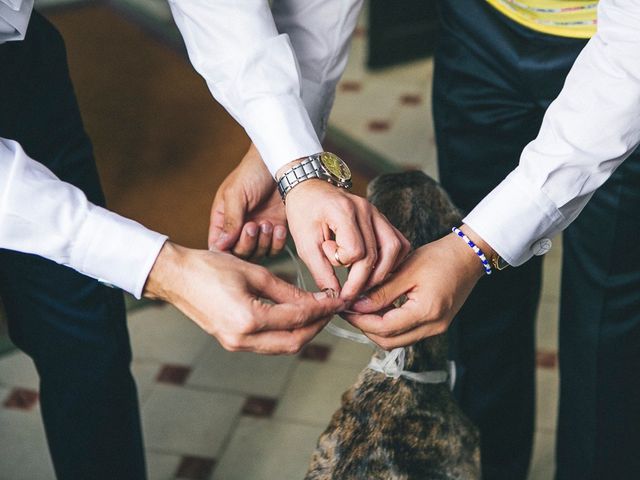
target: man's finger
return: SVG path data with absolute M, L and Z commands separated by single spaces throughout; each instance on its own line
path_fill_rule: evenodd
M 243 195 L 238 192 L 234 192 L 227 190 L 224 194 L 224 219 L 222 223 L 222 231 L 216 241 L 214 246 L 218 249 L 224 251 L 231 249 L 237 241 L 242 231 L 246 209 L 246 203 Z
M 259 226 L 259 235 L 256 249 L 253 253 L 252 260 L 258 260 L 262 258 L 267 255 L 271 248 L 273 235 L 273 227 L 272 223 L 268 221 L 263 221 Z
M 210 250 L 216 249 L 215 243 L 222 233 L 224 228 L 224 203 L 217 194 L 212 205 L 210 216 L 210 222 L 208 240 L 208 246 Z
M 373 287 L 384 281 L 391 272 L 395 270 L 399 259 L 403 252 L 403 239 L 406 243 L 406 239 L 380 214 L 376 212 L 372 219 L 378 247 L 378 261 L 364 289 Z
M 393 308 L 383 313 L 369 314 L 342 314 L 342 316 L 354 326 L 365 332 L 377 335 L 383 337 L 391 337 L 403 334 L 418 327 L 424 323 L 423 310 L 415 300 L 409 300 L 404 304 L 397 308 Z
M 400 335 L 392 337 L 381 337 L 374 334 L 364 334 L 379 346 L 385 350 L 389 351 L 393 349 L 412 345 L 426 338 L 444 333 L 447 327 L 447 323 L 443 321 L 439 321 L 426 324 Z
M 329 319 L 321 319 L 313 323 L 292 331 L 284 330 L 264 331 L 246 337 L 247 347 L 242 349 L 253 351 L 264 354 L 294 354 L 298 352 L 300 348 L 313 339 L 324 327 Z
M 361 259 L 355 262 L 350 269 L 348 277 L 341 291 L 341 297 L 347 300 L 353 300 L 363 289 L 374 269 L 378 259 L 378 249 L 371 217 L 368 214 L 362 213 L 357 216 L 357 221 L 364 246 L 365 252 Z M 336 238 L 336 240 L 340 245 L 340 239 Z
M 332 266 L 325 255 L 320 244 L 312 243 L 314 244 L 305 245 L 301 248 L 297 248 L 300 257 L 307 266 L 316 284 L 321 290 L 329 288 L 336 292 L 340 292 L 340 282 L 336 276 Z
M 284 225 L 276 225 L 274 228 L 272 240 L 271 248 L 268 254 L 270 256 L 275 256 L 279 254 L 284 248 L 286 244 L 287 236 L 287 227 Z
M 400 271 L 393 275 L 383 284 L 366 293 L 351 305 L 350 309 L 358 313 L 373 313 L 391 305 L 394 301 L 414 288 L 415 283 L 405 271 Z
M 252 257 L 257 246 L 259 233 L 259 226 L 254 222 L 249 222 L 243 226 L 241 233 L 236 243 L 233 247 L 232 253 L 237 256 L 244 259 Z

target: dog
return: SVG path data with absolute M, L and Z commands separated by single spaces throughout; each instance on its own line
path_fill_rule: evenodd
M 360 374 L 355 384 L 343 394 L 341 407 L 335 412 L 329 425 L 320 437 L 304 480 L 475 480 L 481 478 L 479 439 L 478 430 L 458 407 L 447 383 L 425 384 L 401 377 L 392 378 L 366 367 Z M 380 175 L 368 185 L 368 198 L 411 243 L 414 249 L 448 234 L 452 226 L 461 224 L 461 215 L 440 185 L 421 171 Z M 425 339 L 405 349 L 405 370 L 416 372 L 431 370 L 448 370 L 446 333 Z M 373 355 L 379 359 L 385 354 L 381 350 Z

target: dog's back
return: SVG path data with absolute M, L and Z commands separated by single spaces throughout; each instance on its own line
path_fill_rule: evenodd
M 428 480 L 468 480 L 480 478 L 479 437 L 476 429 L 462 413 L 453 398 L 447 384 L 421 384 L 402 378 L 394 379 L 366 368 L 358 378 L 355 385 L 343 395 L 341 408 L 335 413 L 328 427 L 319 439 L 318 446 L 313 455 L 306 480 L 326 480 L 330 479 L 351 480 Z M 381 175 L 369 185 L 368 198 L 410 241 L 415 248 L 445 235 L 452 226 L 459 223 L 460 215 L 442 188 L 422 171 Z M 406 349 L 406 369 L 414 371 L 447 369 L 446 335 L 426 339 Z

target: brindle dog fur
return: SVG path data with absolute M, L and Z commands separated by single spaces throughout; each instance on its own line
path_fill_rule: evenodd
M 335 412 L 329 425 L 320 438 L 304 480 L 468 480 L 480 478 L 480 455 L 478 431 L 457 405 L 447 384 L 422 384 L 403 378 L 394 379 L 365 367 L 351 388 L 343 394 L 341 408 Z M 461 216 L 443 189 L 422 171 L 380 175 L 369 184 L 368 198 L 407 238 L 415 248 L 442 237 L 461 221 Z M 406 349 L 405 369 L 412 371 L 447 370 L 447 344 L 446 333 L 425 339 Z

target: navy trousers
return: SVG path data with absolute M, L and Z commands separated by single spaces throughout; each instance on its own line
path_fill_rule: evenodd
M 557 433 L 556 476 L 560 480 L 615 479 L 640 478 L 640 269 L 640 249 L 636 248 L 640 232 L 640 155 L 636 151 L 594 196 L 580 216 L 564 233 L 559 347 L 560 369 L 560 401 Z M 457 205 L 468 212 L 517 165 L 521 151 L 536 136 L 547 106 L 559 94 L 566 76 L 586 41 L 539 34 L 509 20 L 482 0 L 440 0 L 441 36 L 435 59 L 433 107 L 441 180 Z M 534 324 L 541 283 L 541 260 L 536 257 L 523 266 L 508 269 L 480 282 L 451 328 L 452 346 L 460 371 L 456 394 L 464 410 L 479 425 L 482 437 L 483 479 L 525 480 L 531 455 L 534 426 L 535 360 Z
M 67 480 L 137 480 L 146 478 L 136 388 L 129 369 L 131 357 L 122 293 L 106 287 L 70 269 L 36 256 L 0 250 L 0 293 L 7 311 L 10 337 L 15 344 L 32 358 L 40 376 L 40 396 L 42 416 L 57 478 Z M 34 11 L 25 41 L 0 44 L 0 136 L 18 141 L 30 156 L 48 167 L 60 178 L 82 189 L 93 203 L 103 205 L 104 201 L 89 139 L 84 130 L 68 71 L 64 43 L 55 28 Z

